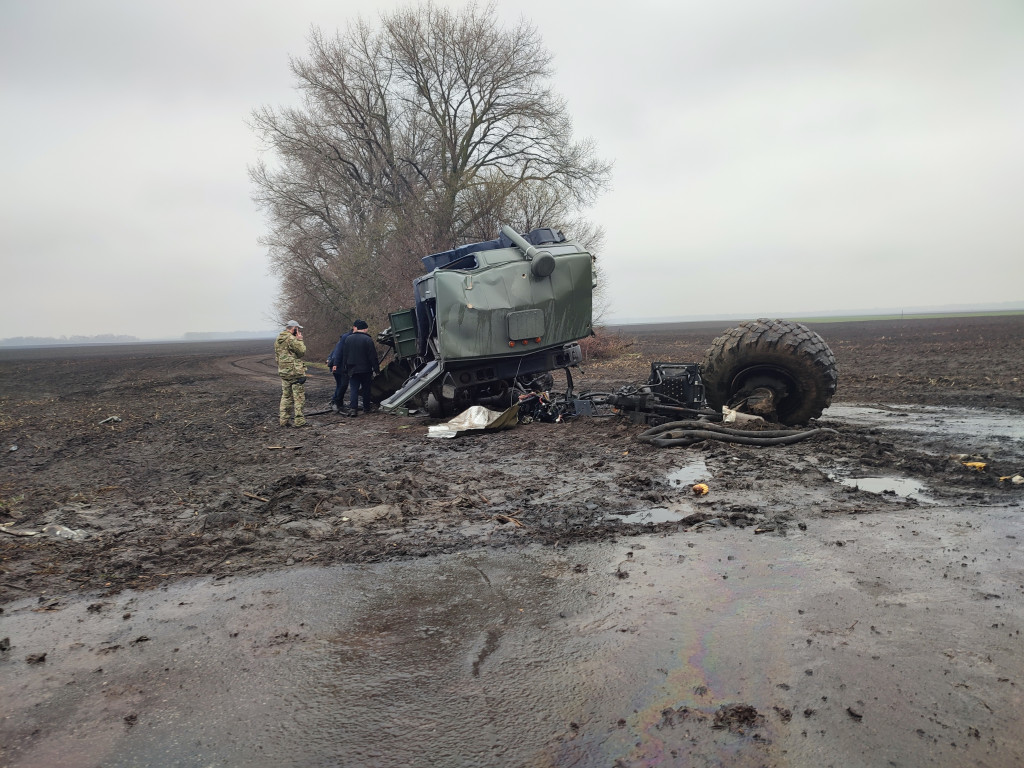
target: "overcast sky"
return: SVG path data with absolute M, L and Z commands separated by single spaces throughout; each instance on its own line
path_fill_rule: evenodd
M 499 13 L 511 23 L 522 15 L 536 23 L 556 57 L 556 89 L 568 99 L 578 135 L 595 139 L 601 155 L 614 161 L 613 188 L 590 213 L 608 232 L 601 258 L 609 287 L 612 320 L 725 314 L 737 317 L 994 302 L 1024 302 L 1024 4 L 1019 0 L 765 0 L 641 2 L 498 0 Z M 253 107 L 295 102 L 287 57 L 304 55 L 311 24 L 330 32 L 404 3 L 357 0 L 254 1 L 0 0 L 0 285 L 0 337 L 120 333 L 146 338 L 173 337 L 188 331 L 261 330 L 275 327 L 276 283 L 258 240 L 266 225 L 251 199 L 246 167 L 257 158 L 258 144 L 245 122 Z

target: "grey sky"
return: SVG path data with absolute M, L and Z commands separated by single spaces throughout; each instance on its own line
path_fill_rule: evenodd
M 610 289 L 611 319 L 720 314 L 752 316 L 822 310 L 1024 301 L 1024 4 L 1016 0 L 856 0 L 692 1 L 619 3 L 498 0 L 499 13 L 511 22 L 523 15 L 537 24 L 556 57 L 556 88 L 568 98 L 578 134 L 595 138 L 601 154 L 615 161 L 613 188 L 591 213 L 608 231 L 602 259 Z M 328 31 L 403 3 L 352 0 L 276 2 L 0 1 L 0 142 L 4 183 L 0 189 L 0 256 L 3 266 L 0 336 L 117 333 L 159 338 L 189 331 L 271 329 L 276 285 L 257 240 L 265 225 L 251 201 L 246 169 L 259 150 L 245 122 L 253 107 L 293 101 L 287 57 L 304 54 L 310 24 Z

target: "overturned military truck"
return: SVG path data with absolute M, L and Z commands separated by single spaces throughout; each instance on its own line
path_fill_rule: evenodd
M 411 406 L 425 408 L 434 416 L 448 415 L 476 402 L 508 403 L 514 389 L 529 389 L 554 370 L 578 365 L 583 359 L 578 340 L 592 334 L 593 260 L 591 254 L 553 229 L 536 229 L 523 236 L 506 226 L 497 240 L 473 244 L 421 258 L 429 273 L 414 280 L 415 307 L 390 314 L 390 327 L 377 338 L 394 349 L 395 359 L 375 382 L 375 394 L 386 395 L 380 406 L 387 412 Z M 397 390 L 387 394 L 400 381 Z
M 786 425 L 802 424 L 821 415 L 836 391 L 837 373 L 834 355 L 821 337 L 801 324 L 784 320 L 754 320 L 727 331 L 714 341 L 701 364 L 652 362 L 650 380 L 614 393 L 574 393 L 570 369 L 584 360 L 579 340 L 592 335 L 593 257 L 585 248 L 553 229 L 541 228 L 522 235 L 504 225 L 498 238 L 421 258 L 427 273 L 413 281 L 415 307 L 389 314 L 390 326 L 378 336 L 378 341 L 392 348 L 395 357 L 374 381 L 373 395 L 386 413 L 423 409 L 436 418 L 456 414 L 475 403 L 502 410 L 537 395 L 553 387 L 552 371 L 564 369 L 568 388 L 556 402 L 544 398 L 546 412 L 561 415 L 591 412 L 596 405 L 609 405 L 639 421 L 655 424 L 673 419 L 720 417 L 722 406 L 756 413 Z

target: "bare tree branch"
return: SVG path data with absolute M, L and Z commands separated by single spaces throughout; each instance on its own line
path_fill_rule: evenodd
M 357 313 L 380 322 L 386 311 L 409 304 L 409 282 L 420 272 L 419 257 L 464 243 L 493 238 L 503 222 L 525 231 L 536 226 L 560 227 L 582 239 L 602 236 L 579 215 L 608 187 L 611 165 L 599 157 L 591 140 L 576 140 L 565 100 L 551 90 L 552 58 L 535 26 L 523 20 L 510 29 L 500 25 L 494 5 L 474 2 L 457 11 L 428 2 L 383 14 L 375 27 L 360 18 L 332 38 L 313 27 L 306 56 L 289 61 L 301 104 L 292 108 L 263 107 L 252 112 L 250 126 L 267 148 L 269 157 L 249 168 L 254 199 L 268 216 L 270 232 L 263 240 L 282 285 L 281 303 L 289 312 L 330 321 L 349 320 Z

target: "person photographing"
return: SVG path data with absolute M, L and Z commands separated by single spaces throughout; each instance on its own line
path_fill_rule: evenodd
M 275 354 L 282 383 L 282 394 L 279 409 L 279 424 L 284 427 L 288 426 L 289 420 L 294 414 L 293 423 L 294 427 L 303 427 L 307 425 L 303 412 L 305 399 L 304 388 L 306 369 L 302 359 L 307 351 L 303 341 L 302 328 L 296 320 L 289 320 L 284 330 L 280 333 L 275 342 Z

